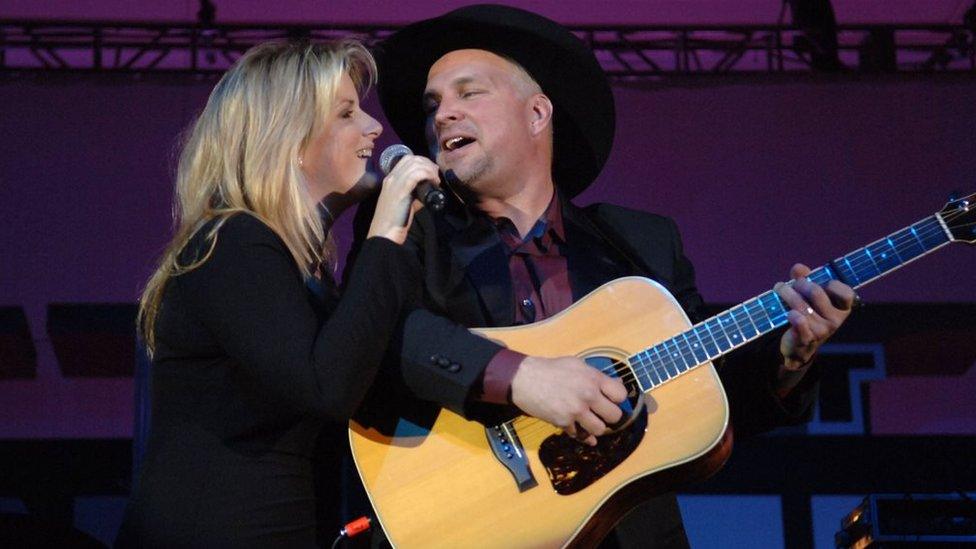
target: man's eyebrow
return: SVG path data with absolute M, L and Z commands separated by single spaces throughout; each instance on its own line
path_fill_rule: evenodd
M 449 85 L 454 88 L 462 87 L 469 84 L 477 82 L 478 78 L 474 76 L 467 75 L 458 77 L 451 81 Z M 435 100 L 440 97 L 440 93 L 429 89 L 423 93 L 423 100 Z
M 458 87 L 466 85 L 474 82 L 478 79 L 473 76 L 460 76 L 452 82 L 453 87 Z

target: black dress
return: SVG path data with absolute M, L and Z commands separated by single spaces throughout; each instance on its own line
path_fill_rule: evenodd
M 364 245 L 341 301 L 330 291 L 318 296 L 308 288 L 282 240 L 252 215 L 238 214 L 228 220 L 219 231 L 212 255 L 198 268 L 169 280 L 156 324 L 157 349 L 152 372 L 152 425 L 141 473 L 126 512 L 116 546 L 170 547 L 314 547 L 315 515 L 311 458 L 316 436 L 325 422 L 343 422 L 351 416 L 374 379 L 387 341 L 401 317 L 417 299 L 421 286 L 418 260 L 398 245 L 384 238 L 370 238 Z M 206 253 L 203 228 L 188 246 L 183 259 Z

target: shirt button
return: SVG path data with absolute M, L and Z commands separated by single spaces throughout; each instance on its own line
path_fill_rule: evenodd
M 447 367 L 447 371 L 451 373 L 456 373 L 460 371 L 461 367 L 461 365 L 457 363 L 452 363 Z
M 525 319 L 529 322 L 534 322 L 536 314 L 535 307 L 533 301 L 529 298 L 525 298 L 521 300 L 521 304 L 523 312 Z
M 437 361 L 437 365 L 442 368 L 447 368 L 451 363 L 451 361 L 446 358 L 442 357 L 439 357 Z

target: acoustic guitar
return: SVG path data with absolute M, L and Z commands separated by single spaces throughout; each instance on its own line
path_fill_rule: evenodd
M 391 430 L 350 422 L 350 441 L 357 468 L 377 516 L 391 543 L 397 547 L 488 548 L 594 546 L 634 504 L 650 496 L 714 473 L 722 466 L 731 449 L 728 402 L 712 360 L 787 324 L 787 306 L 770 290 L 693 326 L 672 295 L 654 281 L 634 276 L 610 281 L 556 316 L 535 324 L 509 328 L 473 329 L 477 333 L 528 355 L 551 357 L 574 355 L 606 373 L 621 378 L 629 390 L 629 398 L 622 406 L 627 420 L 599 438 L 595 448 L 580 444 L 552 425 L 526 415 L 495 425 L 483 425 L 441 408 L 429 423 L 406 417 L 390 418 Z M 976 194 L 950 201 L 940 212 L 821 266 L 807 277 L 822 286 L 835 278 L 856 289 L 953 241 L 976 242 Z

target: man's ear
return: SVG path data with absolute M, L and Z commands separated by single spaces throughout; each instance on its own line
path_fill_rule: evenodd
M 545 95 L 541 93 L 536 93 L 529 99 L 530 111 L 530 124 L 533 135 L 538 135 L 546 131 L 552 126 L 553 106 L 549 98 Z

